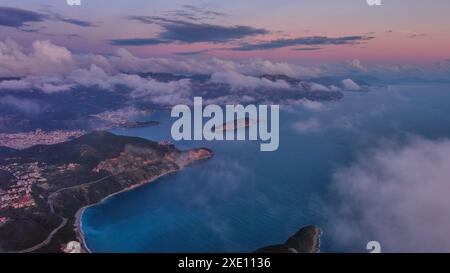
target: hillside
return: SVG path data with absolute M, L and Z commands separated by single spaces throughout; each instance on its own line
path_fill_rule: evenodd
M 53 145 L 40 145 L 15 152 L 0 160 L 0 169 L 3 179 L 1 191 L 0 226 L 0 252 L 17 251 L 38 251 L 55 252 L 60 251 L 63 244 L 80 239 L 74 229 L 75 215 L 81 208 L 98 202 L 110 195 L 145 183 L 167 173 L 177 171 L 190 164 L 212 156 L 212 151 L 203 148 L 186 151 L 180 151 L 170 144 L 153 142 L 141 138 L 120 136 L 105 132 L 94 132 L 80 137 L 71 141 Z

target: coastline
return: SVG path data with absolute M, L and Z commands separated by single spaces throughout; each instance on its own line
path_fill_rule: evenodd
M 311 253 L 320 253 L 320 249 L 322 236 L 322 231 L 319 227 L 318 229 L 317 227 L 316 232 L 313 237 L 314 238 L 314 242 L 311 248 Z
M 81 221 L 84 211 L 88 208 L 99 204 L 114 196 L 128 191 L 133 190 L 153 182 L 158 179 L 166 175 L 180 171 L 185 167 L 178 169 L 165 172 L 148 180 L 143 181 L 119 191 L 111 194 L 105 197 L 98 202 L 85 206 L 81 208 L 77 211 L 75 215 L 74 229 L 77 238 L 80 242 L 81 248 L 82 248 L 82 252 L 93 253 L 87 245 L 82 227 L 82 221 Z

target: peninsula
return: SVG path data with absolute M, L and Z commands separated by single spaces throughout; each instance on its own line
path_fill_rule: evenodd
M 118 136 L 110 133 L 100 131 L 87 134 L 70 141 L 51 145 L 39 145 L 19 151 L 15 151 L 0 159 L 0 205 L 0 252 L 71 252 L 79 246 L 81 253 L 86 250 L 77 220 L 83 208 L 97 203 L 109 196 L 148 183 L 163 175 L 181 170 L 186 166 L 213 157 L 213 151 L 203 148 L 181 151 L 168 142 L 155 142 L 135 137 Z
M 306 226 L 299 230 L 284 243 L 279 245 L 273 245 L 264 247 L 259 249 L 254 252 L 258 253 L 318 253 L 320 250 L 320 241 L 321 231 L 319 227 L 315 226 Z

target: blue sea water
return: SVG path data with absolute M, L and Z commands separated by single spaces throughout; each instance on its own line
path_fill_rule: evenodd
M 366 241 L 351 249 L 343 249 L 335 245 L 328 231 L 332 229 L 322 211 L 322 205 L 333 202 L 333 195 L 330 189 L 332 175 L 337 168 L 349 165 L 360 155 L 385 139 L 400 139 L 408 135 L 418 135 L 430 139 L 450 137 L 450 84 L 425 85 L 398 85 L 374 89 L 368 92 L 347 92 L 342 100 L 334 102 L 323 102 L 321 109 L 310 109 L 301 105 L 283 107 L 280 116 L 280 148 L 275 152 L 259 152 L 259 142 L 245 141 L 241 142 L 233 141 L 212 142 L 202 141 L 184 141 L 176 143 L 177 147 L 184 149 L 203 146 L 213 149 L 216 155 L 209 161 L 189 167 L 182 171 L 166 176 L 139 188 L 113 196 L 101 203 L 86 209 L 82 217 L 82 224 L 88 246 L 93 252 L 250 252 L 260 247 L 283 242 L 302 226 L 313 224 L 321 226 L 323 230 L 321 251 L 364 251 Z M 173 120 L 168 112 L 156 112 L 150 118 L 161 121 L 160 125 L 147 128 L 112 130 L 117 134 L 142 137 L 153 140 L 171 140 L 170 130 Z M 296 123 L 310 120 L 316 125 L 299 132 Z

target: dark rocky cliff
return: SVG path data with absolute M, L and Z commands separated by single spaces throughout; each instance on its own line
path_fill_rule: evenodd
M 315 253 L 319 252 L 320 244 L 320 236 L 321 232 L 319 227 L 315 226 L 308 226 L 302 228 L 296 233 L 287 240 L 284 244 L 268 246 L 259 249 L 254 252 L 258 253 Z

